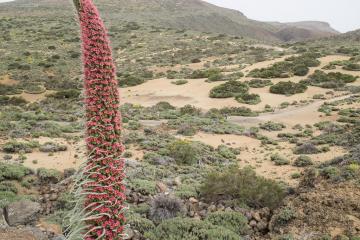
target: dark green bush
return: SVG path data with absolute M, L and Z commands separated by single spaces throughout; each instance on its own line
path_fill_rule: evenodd
M 260 128 L 267 131 L 280 131 L 287 127 L 285 125 L 281 123 L 277 123 L 269 121 L 265 123 L 261 123 L 260 126 Z
M 308 143 L 303 143 L 303 144 L 295 148 L 294 153 L 297 154 L 315 154 L 320 153 L 320 151 L 313 143 L 307 142 Z
M 278 206 L 285 195 L 284 191 L 275 181 L 266 179 L 257 175 L 253 170 L 249 168 L 239 169 L 235 166 L 219 171 L 213 171 L 205 177 L 204 182 L 200 189 L 200 193 L 206 200 L 211 201 L 228 200 L 240 205 L 244 203 L 252 207 L 265 207 L 274 208 Z
M 17 106 L 22 106 L 28 103 L 23 97 L 14 97 L 4 96 L 0 96 L 0 106 L 12 105 Z
M 197 162 L 198 151 L 196 147 L 193 146 L 192 142 L 187 141 L 183 140 L 178 140 L 174 142 L 170 144 L 169 144 L 167 148 L 169 152 L 169 156 L 175 159 L 175 161 L 179 164 L 185 164 L 189 165 L 194 164 Z
M 0 95 L 10 95 L 21 94 L 22 91 L 16 86 L 12 86 L 1 84 L 0 85 Z
M 310 75 L 308 79 L 304 82 L 311 85 L 320 87 L 325 88 L 340 88 L 345 86 L 346 84 L 354 82 L 358 77 L 352 75 L 340 73 L 341 72 L 334 72 L 326 73 L 322 71 L 318 70 L 317 70 L 313 73 L 315 74 Z
M 54 169 L 50 169 L 40 168 L 37 171 L 37 175 L 42 182 L 47 183 L 57 183 L 61 181 L 63 177 L 62 173 L 59 171 Z
M 241 240 L 242 238 L 235 233 L 223 227 L 215 226 L 208 222 L 204 221 L 196 220 L 188 218 L 175 218 L 163 222 L 152 231 L 145 233 L 145 237 L 150 240 L 157 240 L 161 239 L 172 240 L 185 240 L 183 239 L 192 240 Z
M 17 164 L 10 164 L 0 163 L 0 181 L 3 180 L 20 180 L 27 175 L 31 174 L 32 172 L 31 170 L 21 165 Z
M 254 79 L 253 79 L 246 83 L 252 88 L 262 88 L 264 87 L 273 85 L 272 81 L 270 80 Z
M 70 89 L 66 90 L 62 90 L 52 94 L 50 94 L 47 96 L 53 98 L 58 99 L 75 99 L 79 97 L 81 93 L 80 90 L 74 89 Z
M 242 103 L 251 105 L 255 105 L 260 103 L 261 101 L 260 95 L 256 94 L 251 94 L 245 93 L 240 95 L 235 98 L 239 103 Z
M 299 156 L 294 162 L 293 165 L 299 167 L 304 167 L 308 166 L 313 165 L 313 163 L 310 157 L 303 155 Z
M 209 222 L 214 225 L 217 226 L 223 227 L 234 232 L 240 236 L 246 235 L 248 234 L 250 229 L 248 225 L 248 221 L 246 217 L 242 214 L 237 212 L 213 212 L 215 213 L 211 213 L 206 217 L 205 221 Z
M 210 92 L 210 97 L 213 98 L 226 98 L 233 97 L 247 93 L 249 89 L 248 85 L 244 83 L 242 83 L 238 81 L 229 81 L 213 88 Z
M 41 145 L 37 142 L 32 141 L 30 142 L 19 142 L 14 140 L 12 141 L 7 142 L 2 146 L 2 150 L 6 153 L 20 153 L 18 152 L 30 153 L 32 152 L 34 148 L 38 148 Z
M 273 156 L 272 154 L 270 158 L 275 164 L 275 165 L 279 166 L 283 165 L 287 165 L 291 162 L 290 161 L 282 156 L 281 156 L 278 154 L 273 154 Z
M 279 82 L 276 84 L 270 87 L 270 92 L 276 94 L 288 95 L 292 95 L 300 93 L 304 93 L 307 89 L 308 88 L 305 84 L 301 83 L 296 83 L 289 81 L 287 82 Z
M 138 231 L 142 234 L 146 233 L 147 232 L 152 231 L 155 227 L 154 223 L 150 220 L 142 217 L 138 214 L 131 214 L 131 215 L 126 217 L 127 223 L 128 224 L 130 225 L 131 229 L 133 229 Z

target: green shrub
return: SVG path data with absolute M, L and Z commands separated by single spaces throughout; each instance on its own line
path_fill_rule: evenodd
M 142 234 L 144 234 L 146 232 L 152 231 L 155 227 L 154 223 L 151 220 L 144 218 L 137 214 L 131 214 L 131 215 L 126 217 L 127 223 L 128 224 L 130 225 L 131 229 L 137 230 L 138 231 Z
M 307 86 L 305 84 L 301 83 L 296 83 L 289 81 L 287 82 L 279 82 L 274 85 L 270 87 L 270 92 L 276 94 L 280 94 L 289 96 L 290 95 L 298 94 L 299 93 L 303 93 L 307 90 Z
M 309 142 L 305 143 L 303 143 L 303 144 L 295 148 L 294 153 L 297 154 L 315 154 L 320 153 L 320 151 L 313 143 Z
M 154 195 L 156 192 L 156 183 L 153 181 L 142 179 L 137 178 L 135 179 L 130 179 L 129 183 L 128 184 L 128 188 L 138 192 L 144 195 Z
M 198 196 L 197 188 L 196 184 L 192 183 L 193 184 L 182 184 L 176 189 L 175 194 L 178 197 L 182 199 L 190 199 L 188 198 L 193 197 L 197 198 Z
M 18 142 L 14 140 L 15 141 L 10 141 L 5 143 L 2 147 L 2 150 L 7 153 L 17 153 L 22 152 L 27 153 L 31 153 L 33 149 L 39 147 L 39 143 L 34 141 L 28 142 Z
M 15 86 L 5 85 L 0 83 L 0 95 L 12 95 L 21 94 L 22 91 L 17 87 L 19 86 Z
M 341 72 L 334 72 L 326 73 L 322 71 L 318 70 L 317 70 L 313 73 L 315 74 L 310 75 L 308 79 L 304 82 L 311 85 L 320 87 L 325 88 L 340 88 L 345 86 L 346 84 L 354 82 L 358 77 L 352 75 L 340 73 Z
M 313 165 L 313 163 L 310 157 L 308 156 L 303 155 L 299 156 L 294 162 L 293 165 L 299 167 L 304 167 L 308 166 Z
M 183 239 L 192 240 L 241 240 L 242 238 L 233 232 L 223 227 L 215 226 L 208 222 L 204 221 L 196 220 L 188 218 L 175 218 L 163 222 L 152 231 L 145 233 L 145 237 L 150 240 L 157 240 L 161 239 L 172 240 L 185 240 Z
M 210 92 L 210 97 L 213 98 L 226 98 L 233 97 L 247 93 L 249 89 L 248 85 L 245 84 L 238 81 L 229 81 L 213 88 Z
M 285 225 L 286 224 L 290 221 L 296 217 L 296 212 L 291 208 L 287 207 L 283 209 L 281 209 L 281 210 L 274 218 L 277 224 L 281 225 Z
M 134 75 L 126 74 L 118 80 L 120 88 L 121 87 L 129 87 L 139 85 L 144 83 L 145 81 L 145 79 L 141 77 Z
M 17 164 L 10 164 L 0 163 L 0 181 L 5 179 L 8 180 L 20 180 L 27 175 L 31 174 L 32 172 L 31 170 L 21 165 Z
M 3 181 L 4 182 L 0 182 L 0 192 L 12 192 L 16 194 L 17 194 L 18 190 L 16 186 L 13 182 L 9 182 Z
M 261 101 L 261 99 L 259 95 L 257 94 L 251 94 L 245 93 L 241 95 L 240 95 L 235 98 L 238 102 L 251 105 L 255 105 L 260 103 Z
M 58 99 L 75 99 L 79 98 L 80 94 L 81 94 L 80 90 L 74 89 L 69 89 L 65 90 L 58 91 L 55 93 L 49 94 L 48 97 Z
M 188 81 L 186 80 L 178 80 L 170 82 L 175 85 L 183 85 L 188 83 Z
M 278 154 L 274 154 L 270 156 L 271 160 L 272 161 L 276 164 L 275 165 L 281 166 L 282 165 L 287 165 L 291 162 L 290 161 L 282 156 L 281 156 Z
M 235 166 L 219 171 L 213 171 L 206 176 L 200 190 L 201 195 L 208 201 L 228 200 L 233 202 L 238 205 L 246 204 L 253 207 L 266 207 L 273 208 L 277 207 L 285 195 L 284 190 L 275 182 L 256 175 L 256 173 L 250 168 L 239 169 Z
M 285 125 L 281 123 L 277 123 L 269 121 L 265 123 L 261 123 L 260 126 L 260 128 L 267 131 L 280 131 L 285 128 L 287 127 Z
M 9 105 L 20 106 L 26 105 L 28 102 L 22 97 L 14 97 L 4 96 L 0 96 L 0 106 L 5 106 Z
M 349 71 L 360 71 L 360 64 L 356 63 L 350 63 L 348 64 L 347 64 L 342 68 Z
M 237 212 L 213 212 L 215 213 L 211 213 L 206 217 L 205 221 L 209 222 L 214 225 L 217 226 L 223 227 L 234 232 L 240 236 L 248 234 L 250 229 L 249 230 L 248 222 L 247 218 L 242 214 Z
M 183 140 L 178 140 L 174 142 L 170 144 L 169 144 L 167 148 L 169 152 L 169 156 L 175 159 L 175 161 L 179 164 L 186 164 L 188 165 L 195 164 L 197 161 L 198 150 L 193 146 L 191 142 Z
M 40 168 L 37 171 L 37 175 L 42 182 L 47 183 L 57 183 L 61 181 L 63 177 L 62 173 L 59 171 L 54 169 L 50 169 Z
M 255 88 L 262 88 L 264 87 L 273 85 L 272 81 L 270 80 L 254 79 L 253 79 L 246 83 L 250 86 L 248 87 Z

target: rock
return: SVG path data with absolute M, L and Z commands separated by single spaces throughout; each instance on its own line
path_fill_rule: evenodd
M 258 222 L 256 226 L 258 230 L 262 232 L 263 231 L 267 229 L 267 223 L 263 221 L 259 221 L 261 222 Z
M 252 227 L 256 227 L 257 226 L 257 222 L 255 220 L 251 220 L 253 221 L 250 221 L 249 225 Z
M 181 184 L 181 179 L 179 176 L 177 177 L 173 180 L 173 184 L 177 186 L 180 186 Z
M 261 221 L 261 218 L 259 213 L 257 212 L 252 212 L 252 215 L 251 213 L 253 220 L 254 218 L 257 222 Z
M 76 173 L 76 170 L 73 168 L 67 168 L 69 169 L 64 169 L 64 178 L 68 178 L 72 176 Z
M 203 210 L 199 212 L 199 216 L 202 216 L 200 217 L 205 218 L 207 215 L 207 211 L 205 210 Z
M 6 221 L 3 211 L 3 209 L 0 209 L 0 228 L 8 227 L 9 226 L 7 222 Z
M 30 201 L 28 200 L 20 200 L 22 201 L 15 202 L 8 205 L 5 209 L 5 216 L 10 226 L 29 225 L 33 224 L 34 222 L 38 220 L 39 214 L 41 210 L 41 207 L 39 203 Z
M 189 199 L 190 203 L 195 204 L 199 202 L 196 198 L 192 197 L 190 198 Z
M 135 234 L 135 233 L 132 229 L 128 228 L 126 228 L 124 232 L 124 236 L 123 238 L 124 240 L 128 240 L 133 239 L 133 238 Z
M 216 210 L 216 206 L 213 204 L 209 206 L 208 209 L 209 212 L 215 212 Z
M 57 236 L 56 236 L 51 239 L 53 240 L 66 240 L 65 236 L 61 235 Z
M 58 199 L 58 194 L 56 193 L 52 193 L 54 194 L 51 194 L 49 199 L 50 201 L 54 201 Z
M 167 185 L 161 182 L 157 182 L 156 185 L 156 191 L 159 193 L 164 193 L 168 191 L 168 189 Z
M 225 210 L 225 207 L 221 204 L 219 204 L 217 207 L 218 212 L 219 211 L 221 211 Z
M 247 212 L 244 214 L 245 216 L 248 220 L 249 222 L 252 218 L 252 216 L 251 212 Z
M 233 210 L 229 207 L 228 206 L 225 210 L 225 212 L 232 212 Z
M 9 227 L 4 229 L 0 229 L 0 239 L 13 240 L 48 240 L 48 238 L 40 229 L 31 227 L 23 228 L 17 228 Z

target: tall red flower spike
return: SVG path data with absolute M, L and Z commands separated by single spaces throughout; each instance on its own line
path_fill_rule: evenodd
M 119 95 L 115 73 L 115 68 L 110 45 L 106 30 L 97 9 L 91 0 L 74 0 L 78 12 L 81 28 L 81 32 L 83 59 L 86 114 L 86 143 L 89 157 L 83 170 L 83 176 L 82 191 L 84 196 L 83 207 L 86 216 L 83 220 L 86 226 L 82 233 L 85 240 L 106 239 L 106 240 L 121 239 L 125 221 L 123 213 L 125 196 L 125 188 L 122 183 L 124 176 L 124 161 L 121 157 L 124 150 L 123 146 L 120 141 L 121 133 L 121 118 L 119 110 Z

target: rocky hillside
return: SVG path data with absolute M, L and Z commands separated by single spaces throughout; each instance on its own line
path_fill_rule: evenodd
M 107 18 L 111 19 L 131 21 L 149 24 L 160 27 L 168 27 L 178 29 L 194 30 L 203 32 L 207 32 L 227 34 L 252 38 L 264 41 L 277 42 L 299 41 L 330 36 L 338 33 L 326 23 L 316 22 L 306 22 L 286 24 L 278 23 L 266 23 L 249 19 L 242 13 L 238 11 L 219 7 L 200 0 L 104 0 L 96 1 L 102 11 L 107 13 Z M 13 3 L 6 4 L 14 7 L 13 11 L 30 9 L 35 10 L 40 14 L 43 7 L 52 8 L 58 13 L 71 11 L 69 0 L 18 0 Z

